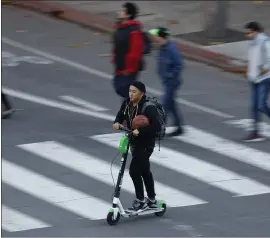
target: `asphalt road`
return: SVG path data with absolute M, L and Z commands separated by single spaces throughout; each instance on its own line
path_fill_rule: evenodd
M 269 236 L 270 208 L 270 156 L 269 141 L 247 144 L 240 140 L 247 134 L 246 123 L 249 116 L 249 89 L 246 81 L 240 77 L 220 72 L 216 69 L 192 62 L 186 62 L 186 68 L 183 76 L 184 84 L 179 93 L 178 104 L 182 111 L 187 129 L 187 134 L 182 137 L 162 141 L 160 152 L 156 149 L 152 167 L 157 184 L 157 194 L 168 202 L 169 207 L 165 216 L 160 218 L 149 216 L 132 219 L 121 219 L 117 227 L 108 227 L 105 218 L 110 205 L 113 187 L 110 175 L 110 164 L 117 151 L 114 140 L 119 138 L 111 128 L 114 116 L 120 104 L 120 100 L 112 89 L 111 80 L 112 68 L 108 57 L 98 56 L 111 52 L 107 37 L 66 22 L 58 21 L 29 12 L 4 6 L 2 13 L 2 85 L 17 110 L 12 119 L 2 122 L 2 219 L 2 236 L 40 236 L 44 237 L 67 236 L 123 236 L 127 237 L 142 236 L 189 236 Z M 162 88 L 155 71 L 155 60 L 150 56 L 147 61 L 147 69 L 141 77 L 148 87 L 149 94 L 160 96 Z M 126 173 L 121 200 L 126 207 L 132 202 L 133 196 L 128 173 Z M 76 105 L 66 100 L 71 97 L 85 100 L 91 109 Z M 264 134 L 270 138 L 270 127 L 268 123 L 264 127 Z

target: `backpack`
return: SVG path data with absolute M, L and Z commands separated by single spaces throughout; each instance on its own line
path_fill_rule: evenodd
M 149 33 L 147 32 L 142 32 L 144 39 L 144 43 L 145 43 L 144 47 L 144 51 L 143 54 L 150 54 L 152 50 L 152 46 L 151 41 L 149 35 Z
M 162 105 L 161 104 L 156 97 L 146 97 L 146 101 L 143 106 L 142 109 L 142 115 L 147 106 L 154 106 L 157 110 L 159 117 L 158 115 L 158 120 L 161 127 L 161 129 L 160 131 L 156 133 L 156 139 L 160 140 L 159 141 L 163 139 L 164 138 L 166 133 L 165 112 Z M 160 146 L 160 143 L 159 144 Z
M 152 50 L 152 46 L 151 41 L 149 35 L 149 33 L 144 31 L 142 31 L 140 30 L 142 32 L 144 41 L 144 48 L 143 52 L 144 56 L 146 54 L 150 54 Z M 140 29 L 137 27 L 139 26 L 132 26 L 130 29 L 131 31 L 138 30 Z

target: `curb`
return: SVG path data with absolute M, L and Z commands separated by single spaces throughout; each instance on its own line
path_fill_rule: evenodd
M 112 20 L 106 18 L 99 15 L 84 12 L 70 8 L 58 3 L 52 3 L 44 1 L 20 1 L 6 0 L 3 2 L 7 2 L 11 5 L 29 10 L 30 10 L 48 15 L 52 17 L 70 22 L 83 26 L 83 27 L 92 29 L 111 34 L 113 31 L 113 24 Z M 216 67 L 226 72 L 228 72 L 243 75 L 246 71 L 246 62 L 241 60 L 230 57 L 217 53 L 204 49 L 198 45 L 188 42 L 173 38 L 178 44 L 182 54 L 185 58 L 191 60 L 206 64 L 210 66 Z

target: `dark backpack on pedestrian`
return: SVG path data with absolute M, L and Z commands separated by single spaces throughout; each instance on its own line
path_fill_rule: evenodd
M 142 53 L 146 54 L 150 54 L 152 50 L 152 44 L 150 39 L 149 34 L 148 32 L 142 32 L 144 39 L 144 45 L 145 43 L 144 48 L 144 52 Z
M 163 107 L 156 97 L 151 97 L 147 96 L 146 98 L 146 102 L 144 104 L 142 108 L 142 115 L 147 106 L 154 106 L 157 110 L 159 117 L 158 115 L 158 120 L 161 127 L 161 130 L 156 133 L 156 139 L 158 139 L 159 141 L 159 147 L 160 145 L 160 139 L 161 140 L 165 137 L 166 131 L 165 115 L 165 111 L 164 111 Z
M 143 35 L 144 42 L 144 46 L 143 55 L 146 55 L 151 53 L 152 49 L 152 43 L 149 36 L 149 33 L 141 30 L 137 25 L 130 27 L 130 32 L 131 32 L 135 30 L 140 30 Z M 139 71 L 143 71 L 146 67 L 146 63 L 144 59 L 145 58 L 143 58 L 140 64 Z

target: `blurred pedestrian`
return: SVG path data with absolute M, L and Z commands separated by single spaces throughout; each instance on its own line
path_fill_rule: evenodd
M 143 56 L 145 53 L 146 48 L 145 42 L 147 44 L 144 32 L 142 30 L 142 26 L 140 22 L 136 19 L 139 11 L 137 6 L 133 3 L 127 2 L 122 5 L 122 9 L 118 13 L 116 24 L 116 30 L 113 36 L 112 61 L 114 65 L 114 72 L 113 85 L 116 93 L 124 99 L 129 97 L 129 88 L 132 83 L 137 80 L 139 72 L 144 69 L 144 65 Z
M 265 139 L 260 133 L 259 126 L 260 121 L 261 123 L 261 113 L 264 113 L 270 119 L 270 109 L 268 104 L 267 106 L 267 101 L 270 89 L 270 41 L 268 36 L 263 32 L 263 28 L 259 23 L 255 22 L 250 22 L 245 25 L 245 29 L 247 30 L 246 35 L 250 42 L 248 53 L 248 64 L 247 77 L 250 83 L 251 87 L 252 104 L 251 109 L 251 116 L 254 121 L 252 131 L 244 140 L 248 142 L 255 141 L 261 141 Z
M 168 136 L 175 136 L 183 134 L 183 120 L 181 111 L 177 108 L 177 104 L 175 101 L 176 95 L 177 97 L 177 92 L 183 82 L 181 77 L 183 66 L 183 59 L 181 55 L 177 44 L 169 39 L 169 33 L 168 28 L 160 27 L 155 29 L 150 30 L 149 32 L 153 41 L 159 48 L 159 52 L 157 58 L 157 63 L 158 73 L 162 81 L 164 89 L 163 102 L 162 104 L 166 114 L 166 121 L 170 112 L 172 114 L 176 130 L 168 134 Z

